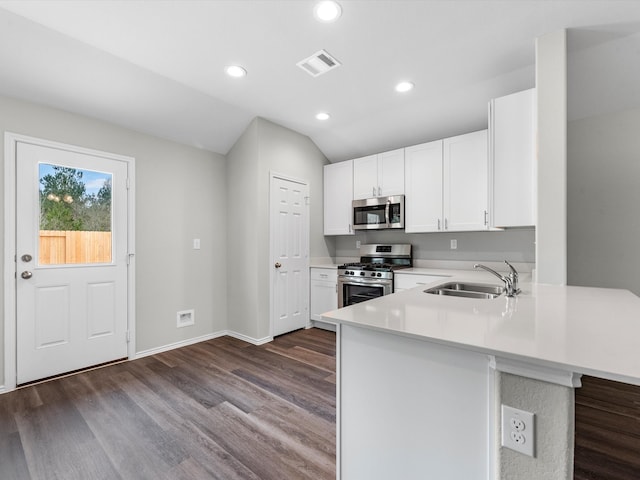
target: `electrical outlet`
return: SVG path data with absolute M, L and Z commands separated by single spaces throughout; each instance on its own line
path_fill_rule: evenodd
M 200 239 L 196 238 L 194 238 L 193 241 L 193 249 L 197 249 L 196 250 L 201 248 L 200 245 Z
M 502 405 L 501 410 L 502 438 L 501 445 L 505 447 L 529 456 L 535 457 L 535 414 L 504 405 Z
M 451 239 L 450 243 L 450 247 L 452 250 L 457 249 L 457 239 Z
M 360 240 L 356 240 L 356 248 L 358 248 L 358 250 L 361 246 L 361 242 Z

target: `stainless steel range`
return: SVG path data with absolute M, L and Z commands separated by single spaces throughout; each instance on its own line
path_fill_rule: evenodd
M 410 244 L 385 245 L 381 244 L 369 244 L 360 246 L 360 262 L 344 264 L 338 267 L 338 307 L 340 308 L 389 294 L 394 292 L 394 270 L 412 267 L 412 256 Z

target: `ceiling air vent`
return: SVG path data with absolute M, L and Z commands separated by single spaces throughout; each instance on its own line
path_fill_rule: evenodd
M 297 63 L 298 66 L 314 77 L 316 77 L 340 66 L 341 63 L 324 50 L 320 50 L 311 56 Z

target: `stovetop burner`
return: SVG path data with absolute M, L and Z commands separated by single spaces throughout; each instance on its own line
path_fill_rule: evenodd
M 338 267 L 339 270 L 349 270 L 348 274 L 353 275 L 353 271 L 382 272 L 392 272 L 397 269 L 412 267 L 411 245 L 362 245 L 360 248 L 361 257 L 359 262 L 354 262 L 343 264 Z

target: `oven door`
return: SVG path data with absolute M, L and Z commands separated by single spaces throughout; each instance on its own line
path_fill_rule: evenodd
M 339 276 L 338 281 L 338 308 L 344 307 L 393 293 L 393 281 L 389 279 L 382 280 L 378 279 L 372 279 L 348 277 Z

